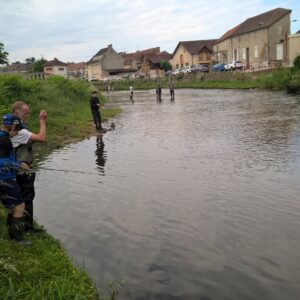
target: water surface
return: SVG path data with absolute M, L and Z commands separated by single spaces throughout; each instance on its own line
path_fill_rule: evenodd
M 224 90 L 203 90 L 183 89 L 175 91 L 176 101 L 170 101 L 168 91 L 163 90 L 162 102 L 157 102 L 154 91 L 136 91 L 132 103 L 127 92 L 113 92 L 110 96 L 111 102 L 107 105 L 120 105 L 124 112 L 115 119 L 116 129 L 103 137 L 95 136 L 57 151 L 42 163 L 43 167 L 86 172 L 82 173 L 40 170 L 37 181 L 36 216 L 52 235 L 61 240 L 70 254 L 78 264 L 83 264 L 99 288 L 103 288 L 109 281 L 122 279 L 126 284 L 122 290 L 119 299 L 160 300 L 211 299 L 300 300 L 300 185 L 300 97 L 287 95 L 279 92 Z

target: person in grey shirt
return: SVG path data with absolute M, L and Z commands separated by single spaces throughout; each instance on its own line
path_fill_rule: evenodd
M 40 125 L 39 132 L 36 134 L 30 131 L 26 127 L 26 123 L 29 118 L 30 112 L 28 104 L 22 101 L 18 101 L 13 104 L 12 109 L 13 115 L 18 117 L 22 120 L 23 124 L 23 129 L 19 131 L 17 135 L 12 138 L 12 142 L 16 155 L 17 161 L 24 162 L 30 166 L 31 166 L 33 161 L 32 144 L 34 142 L 46 142 L 46 129 L 47 111 L 41 110 L 39 116 L 39 121 Z M 17 182 L 21 189 L 22 196 L 25 203 L 25 231 L 37 232 L 42 231 L 34 226 L 33 217 L 33 200 L 35 196 L 34 182 L 35 180 L 35 173 L 30 172 L 29 174 L 25 174 L 27 173 L 17 175 Z

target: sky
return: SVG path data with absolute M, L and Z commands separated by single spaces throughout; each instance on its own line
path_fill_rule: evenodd
M 101 49 L 111 44 L 117 52 L 133 52 L 154 47 L 160 47 L 161 51 L 166 51 L 173 53 L 179 41 L 217 39 L 230 29 L 247 19 L 275 8 L 280 7 L 292 10 L 291 19 L 291 34 L 300 30 L 300 0 L 250 0 L 246 1 L 228 0 L 224 1 L 216 0 L 95 0 L 0 0 L 0 42 L 4 43 L 4 48 L 9 54 L 9 62 L 19 61 L 24 62 L 27 57 L 41 58 L 42 56 L 49 61 L 55 57 L 64 62 L 76 62 L 87 61 Z

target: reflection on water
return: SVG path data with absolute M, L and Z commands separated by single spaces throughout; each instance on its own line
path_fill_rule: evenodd
M 170 102 L 169 90 L 162 90 L 162 101 L 157 103 L 155 91 L 135 91 L 133 106 L 127 92 L 110 92 L 111 105 L 119 104 L 124 112 L 114 120 L 116 129 L 105 134 L 102 139 L 96 136 L 56 151 L 43 163 L 44 167 L 86 171 L 82 174 L 52 172 L 41 169 L 37 182 L 37 215 L 40 221 L 55 237 L 60 239 L 77 262 L 83 264 L 99 288 L 109 281 L 122 279 L 126 286 L 120 293 L 119 299 L 164 299 L 258 300 L 300 300 L 300 237 L 299 233 L 300 221 L 299 183 L 300 175 L 300 97 L 264 91 L 176 90 L 176 102 Z
M 104 147 L 105 145 L 102 138 L 102 135 L 96 137 L 96 149 L 95 153 L 96 157 L 96 163 L 98 167 L 98 168 L 103 175 L 104 173 L 104 168 L 106 160 L 106 152 L 104 151 Z

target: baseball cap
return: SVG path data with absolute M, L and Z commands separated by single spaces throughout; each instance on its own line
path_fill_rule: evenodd
M 12 114 L 7 114 L 3 116 L 3 124 L 6 125 L 11 126 L 15 124 L 20 126 L 19 127 L 23 126 L 22 125 L 22 122 L 20 118 L 15 116 Z

